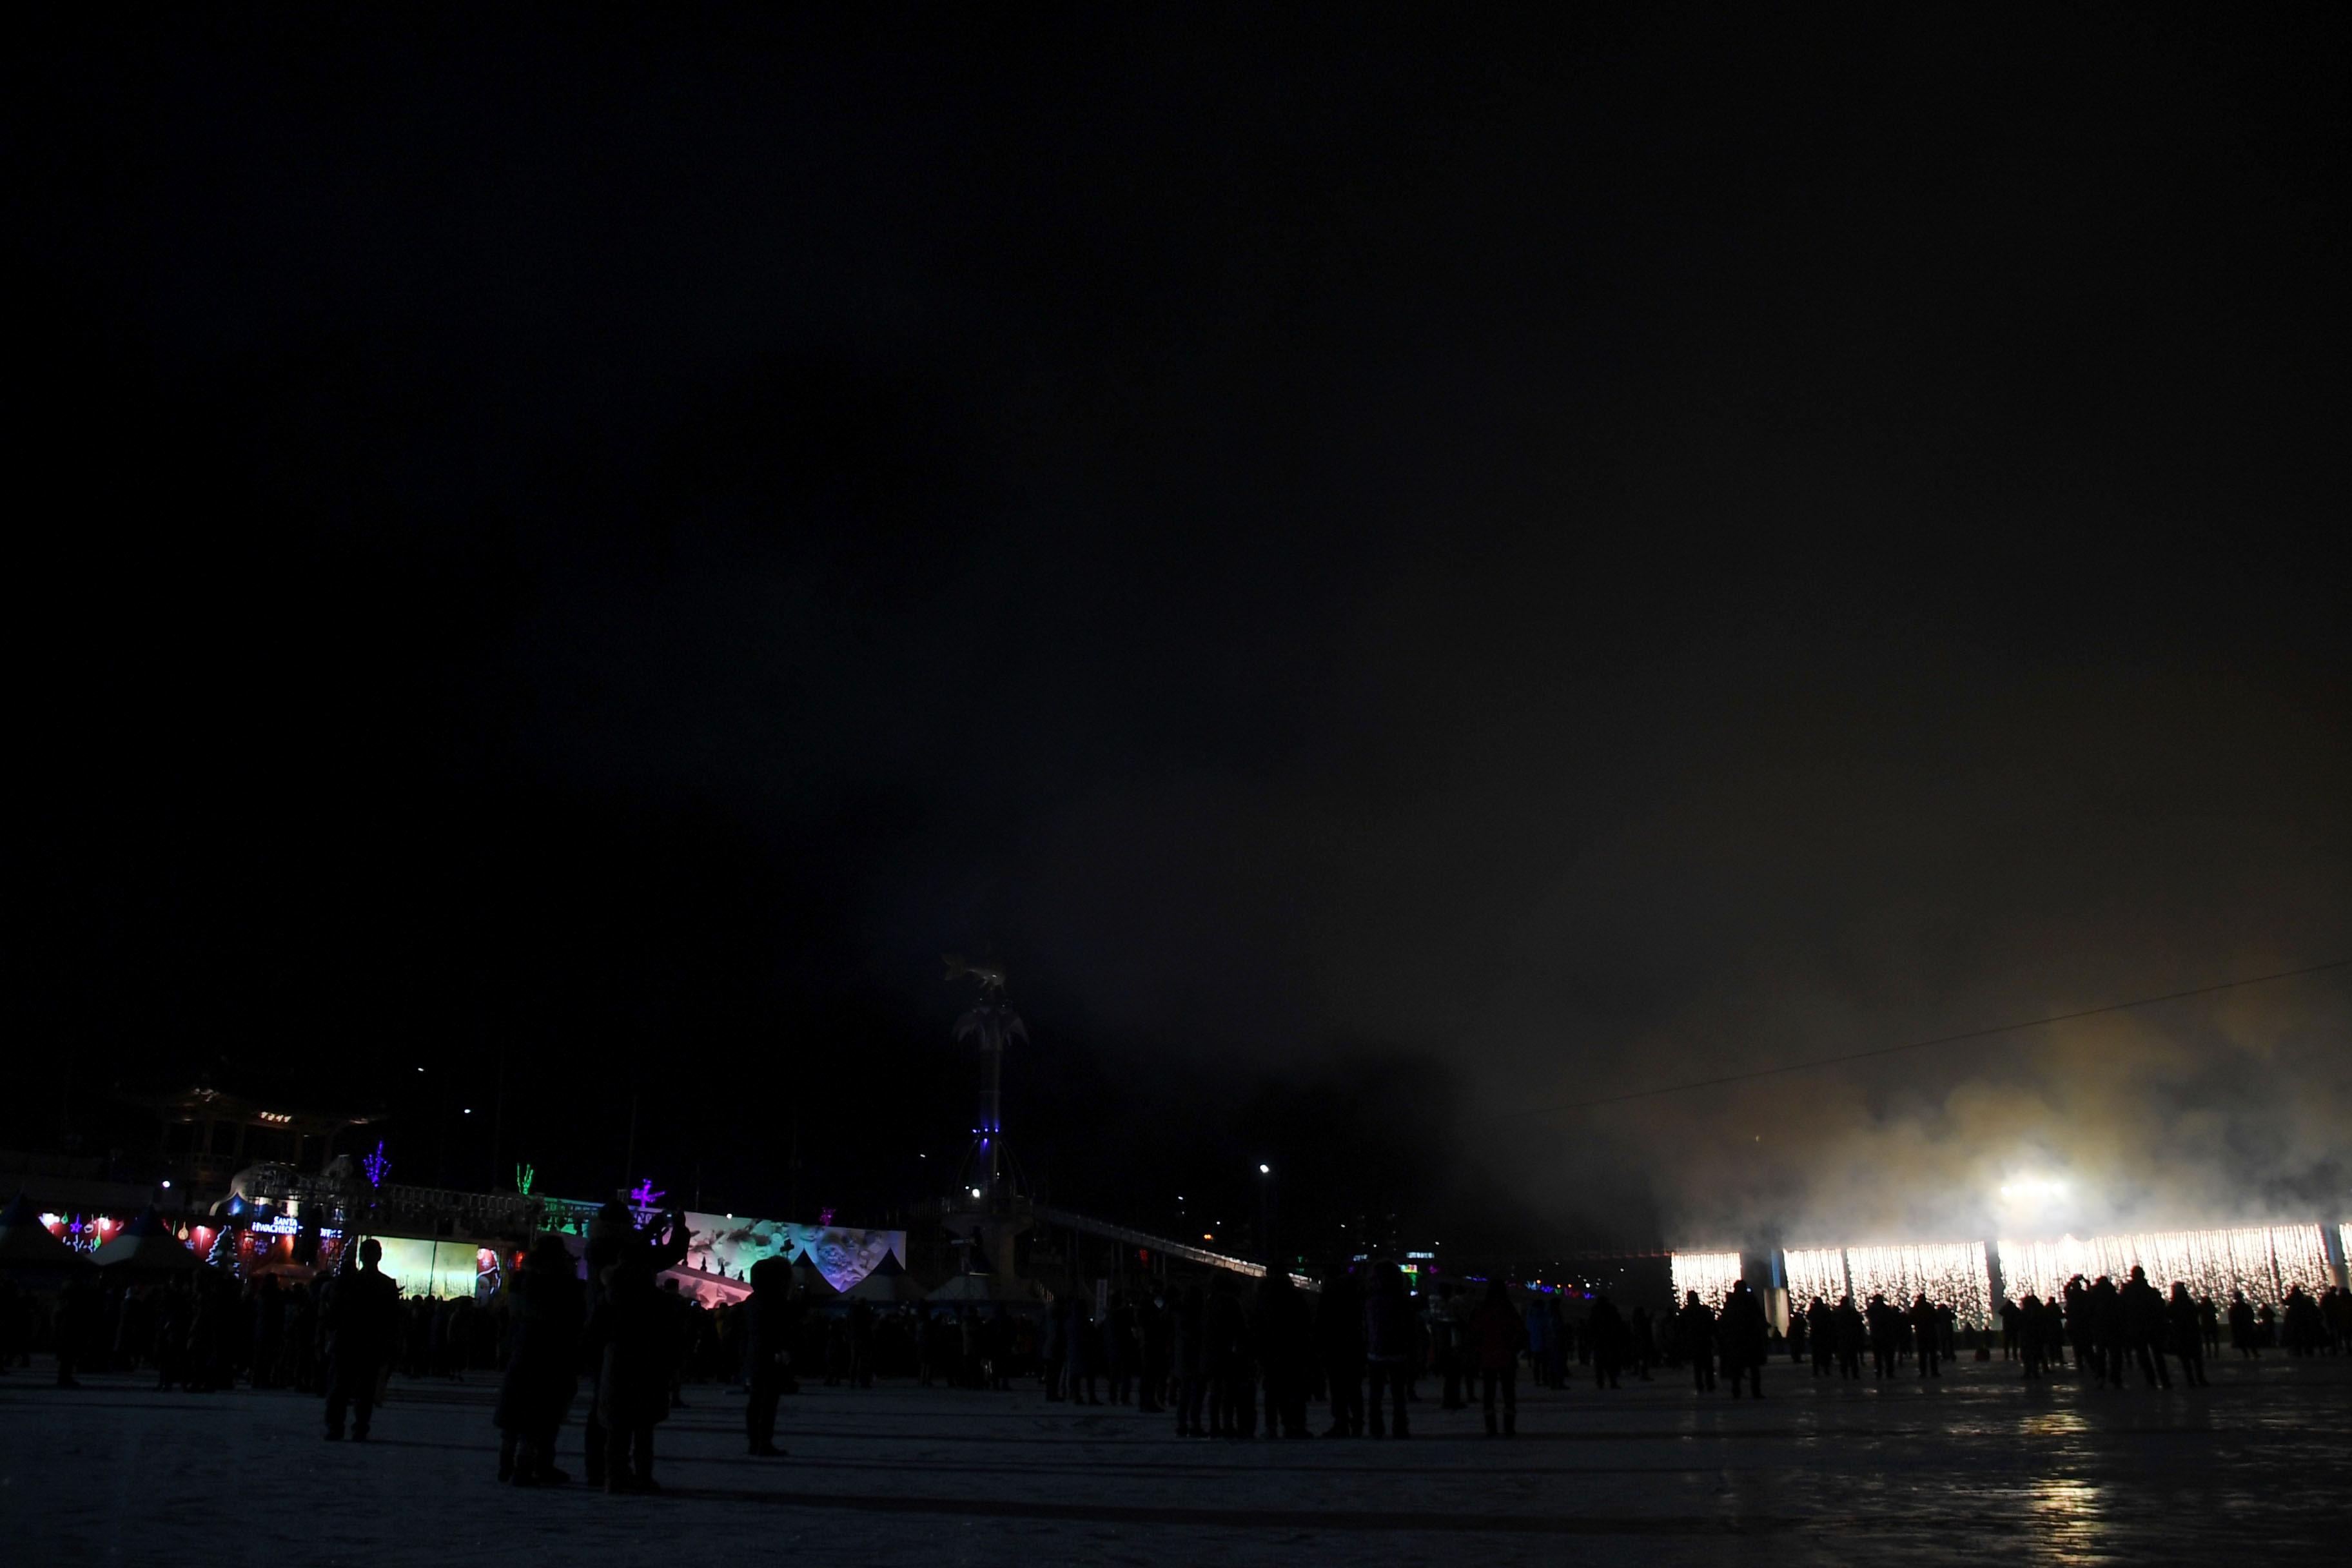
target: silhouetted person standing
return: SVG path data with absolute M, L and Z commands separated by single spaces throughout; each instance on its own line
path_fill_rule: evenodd
M 609 1270 L 603 1298 L 590 1317 L 583 1339 L 598 1367 L 597 1409 L 605 1437 L 604 1486 L 607 1492 L 653 1492 L 661 1489 L 653 1476 L 653 1428 L 669 1414 L 669 1373 L 675 1338 L 675 1321 L 643 1256 L 632 1247 Z
M 2097 1363 L 2101 1385 L 2120 1390 L 2123 1384 L 2126 1336 L 2126 1311 L 2123 1296 L 2110 1277 L 2102 1274 L 2087 1292 L 2093 1331 L 2098 1349 Z
M 1363 1299 L 1356 1279 L 1342 1259 L 1335 1259 L 1326 1278 L 1316 1313 L 1316 1340 L 1329 1397 L 1330 1423 L 1326 1436 L 1360 1436 L 1363 1430 L 1365 1360 Z
M 2125 1330 L 2147 1386 L 2170 1388 L 2170 1378 L 2164 1361 L 2168 1329 L 2164 1299 L 2148 1281 L 2143 1268 L 2135 1265 L 2121 1292 L 2125 1311 Z
M 494 1420 L 502 1432 L 499 1479 L 520 1485 L 561 1484 L 570 1478 L 553 1465 L 557 1432 L 574 1395 L 585 1307 L 572 1257 L 558 1237 L 542 1233 L 507 1289 L 508 1351 Z
M 1910 1320 L 1917 1348 L 1919 1374 L 1922 1379 L 1940 1377 L 1940 1352 L 1942 1342 L 1942 1322 L 1940 1314 L 1923 1291 L 1917 1294 L 1910 1312 Z
M 1384 1392 L 1392 1405 L 1394 1435 L 1402 1439 L 1410 1436 L 1407 1409 L 1411 1366 L 1416 1342 L 1412 1310 L 1401 1272 L 1393 1262 L 1383 1260 L 1373 1266 L 1364 1309 L 1366 1353 L 1369 1381 L 1366 1412 L 1370 1435 L 1376 1439 L 1385 1436 L 1382 1410 Z
M 326 1304 L 325 1323 L 331 1337 L 331 1373 L 326 1404 L 326 1438 L 338 1441 L 344 1438 L 346 1410 L 351 1414 L 351 1435 L 359 1441 L 367 1439 L 380 1375 L 392 1350 L 399 1303 L 398 1283 L 380 1271 L 382 1246 L 373 1237 L 362 1240 L 357 1250 L 359 1267 L 337 1274 Z
M 1839 1372 L 1842 1379 L 1859 1379 L 1859 1369 L 1866 1331 L 1865 1320 L 1850 1294 L 1842 1297 L 1835 1313 L 1835 1338 Z
M 2228 1317 L 2232 1345 L 2244 1360 L 2259 1359 L 2254 1310 L 2241 1289 L 2233 1289 Z
M 1312 1335 L 1307 1305 L 1286 1271 L 1277 1265 L 1269 1267 L 1259 1287 L 1254 1331 L 1265 1397 L 1265 1429 L 1267 1436 L 1307 1437 L 1306 1397 Z
M 752 1291 L 743 1309 L 748 1320 L 744 1372 L 749 1395 L 746 1412 L 747 1451 L 753 1457 L 780 1457 L 785 1452 L 773 1442 L 777 1411 L 786 1377 L 786 1363 L 795 1337 L 797 1310 L 792 1297 L 793 1282 L 790 1264 L 782 1257 L 768 1257 L 754 1264 L 747 1275 Z
M 1518 1353 L 1525 1337 L 1522 1315 L 1512 1306 L 1506 1283 L 1498 1278 L 1489 1281 L 1484 1300 L 1467 1323 L 1470 1352 L 1478 1376 L 1486 1433 L 1491 1437 L 1497 1434 L 1497 1393 L 1501 1397 L 1501 1435 L 1516 1436 L 1516 1371 Z
M 2074 1368 L 2078 1373 L 2095 1360 L 2097 1337 L 2095 1308 L 2088 1285 L 2079 1272 L 2069 1279 L 2063 1289 L 2063 1310 L 2061 1324 L 2065 1339 L 2072 1345 Z
M 1874 1293 L 1870 1298 L 1866 1312 L 1875 1377 L 1885 1379 L 1894 1374 L 1900 1340 L 1903 1318 L 1901 1313 L 1886 1302 L 1883 1294 Z
M 1761 1398 L 1760 1373 L 1767 1355 L 1769 1326 L 1760 1300 L 1744 1279 L 1735 1281 L 1726 1299 L 1718 1328 L 1725 1368 L 1735 1399 L 1740 1395 L 1742 1376 L 1748 1380 L 1749 1397 Z
M 1686 1291 L 1685 1301 L 1677 1315 L 1676 1324 L 1683 1353 L 1689 1357 L 1696 1393 L 1714 1392 L 1717 1384 L 1715 1360 L 1716 1317 L 1695 1289 Z
M 1221 1270 L 1213 1276 L 1202 1316 L 1205 1373 L 1209 1384 L 1211 1435 L 1233 1439 L 1255 1436 L 1254 1379 L 1251 1366 L 1247 1316 L 1240 1302 L 1232 1274 Z
M 2022 1381 L 2038 1381 L 2043 1376 L 2046 1322 L 2039 1299 L 2029 1291 L 2022 1303 L 2010 1303 L 2008 1310 L 2015 1315 L 2018 1326 L 2018 1350 L 2023 1364 Z
M 2169 1347 L 2180 1363 L 2184 1383 L 2190 1386 L 2205 1386 L 2203 1327 L 2198 1302 L 2189 1297 L 2184 1282 L 2175 1281 L 2166 1304 Z
M 1834 1310 L 1821 1297 L 1817 1296 L 1806 1311 L 1811 1352 L 1811 1368 L 1813 1377 L 1825 1377 L 1831 1374 L 1832 1360 L 1836 1352 L 1836 1318 Z
M 1174 1310 L 1173 1369 L 1178 1384 L 1175 1405 L 1179 1436 L 1207 1436 L 1203 1425 L 1203 1411 L 1208 1394 L 1207 1362 L 1205 1347 L 1205 1305 L 1202 1290 L 1197 1285 L 1187 1285 L 1177 1301 Z
M 1618 1388 L 1620 1374 L 1628 1352 L 1629 1331 L 1623 1318 L 1606 1294 L 1594 1299 L 1587 1321 L 1587 1331 L 1590 1335 L 1596 1388 Z

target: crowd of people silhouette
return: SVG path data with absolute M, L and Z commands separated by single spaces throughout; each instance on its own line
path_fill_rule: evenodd
M 1234 1439 L 1316 1436 L 1347 1436 L 1408 1439 L 1425 1378 L 1446 1411 L 1479 1406 L 1488 1436 L 1517 1436 L 1522 1366 L 1540 1387 L 1566 1390 L 1585 1375 L 1603 1393 L 1666 1367 L 1687 1368 L 1695 1394 L 1763 1398 L 1763 1371 L 1777 1353 L 1833 1383 L 1892 1379 L 1938 1380 L 1962 1350 L 2015 1365 L 2029 1384 L 2072 1372 L 2097 1389 L 2202 1387 L 2225 1334 L 2237 1357 L 2336 1355 L 2352 1349 L 2352 1293 L 2290 1289 L 2277 1310 L 2235 1292 L 2227 1306 L 2145 1277 L 2071 1279 L 2060 1292 L 1999 1302 L 1994 1330 L 1964 1333 L 1950 1302 L 1813 1298 L 1777 1331 L 1759 1294 L 1740 1279 L 1716 1308 L 1690 1290 L 1672 1311 L 1622 1310 L 1609 1296 L 1526 1290 L 1496 1279 L 1412 1293 L 1396 1263 L 1334 1264 L 1312 1293 L 1278 1270 L 1254 1280 L 1226 1270 L 1091 1300 L 1076 1291 L 1032 1310 L 814 1302 L 781 1258 L 753 1267 L 748 1299 L 707 1310 L 662 1275 L 686 1257 L 684 1216 L 663 1216 L 641 1230 L 625 1205 L 600 1213 L 578 1258 L 561 1237 L 542 1234 L 488 1300 L 404 1298 L 370 1239 L 340 1269 L 295 1285 L 198 1270 L 115 1292 L 71 1281 L 43 1310 L 0 1278 L 0 1373 L 26 1365 L 36 1342 L 54 1349 L 61 1385 L 89 1366 L 151 1371 L 160 1389 L 293 1388 L 323 1397 L 326 1438 L 365 1441 L 393 1373 L 415 1379 L 497 1374 L 498 1479 L 522 1487 L 562 1484 L 561 1430 L 577 1405 L 585 1480 L 612 1492 L 655 1491 L 655 1433 L 693 1382 L 719 1382 L 744 1391 L 746 1451 L 775 1458 L 779 1402 L 808 1378 L 860 1388 L 887 1374 L 930 1385 L 1004 1391 L 1033 1378 L 1048 1404 L 1125 1406 L 1171 1416 L 1177 1436 Z

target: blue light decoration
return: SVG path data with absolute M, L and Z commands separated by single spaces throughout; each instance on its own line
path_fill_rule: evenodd
M 380 1140 L 373 1152 L 362 1159 L 362 1167 L 370 1186 L 380 1189 L 392 1163 L 384 1152 L 384 1143 Z

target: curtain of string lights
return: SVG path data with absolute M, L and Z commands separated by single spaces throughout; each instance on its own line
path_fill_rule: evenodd
M 1872 1294 L 1883 1294 L 1889 1303 L 1905 1304 L 1924 1292 L 1931 1302 L 1952 1307 L 1960 1327 L 1983 1328 L 1991 1318 L 1990 1281 L 1986 1248 L 1981 1242 L 1909 1244 L 1845 1248 L 1846 1268 L 1856 1301 L 1866 1302 Z
M 2051 1241 L 2000 1241 L 1997 1245 L 2005 1293 L 2019 1300 L 2029 1292 L 2047 1299 L 2078 1273 L 2088 1282 L 2105 1274 L 2121 1283 L 2137 1265 L 2161 1291 L 2176 1281 L 2186 1283 L 2191 1295 L 2226 1302 L 2233 1291 L 2242 1290 L 2252 1302 L 2277 1304 L 2294 1286 L 2317 1295 L 2332 1282 L 2323 1232 L 2316 1224 L 2145 1233 Z
M 1701 1300 L 1713 1308 L 1720 1310 L 1732 1284 L 1742 1277 L 1741 1255 L 1737 1252 L 1678 1253 L 1669 1255 L 1675 1301 L 1679 1304 L 1688 1291 L 1696 1290 Z
M 1833 1306 L 1849 1291 L 1844 1249 L 1834 1247 L 1789 1249 L 1784 1254 L 1784 1273 L 1790 1313 L 1801 1312 L 1818 1298 Z

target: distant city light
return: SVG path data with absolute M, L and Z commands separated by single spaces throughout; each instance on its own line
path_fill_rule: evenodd
M 1257 1166 L 1261 1174 L 1270 1174 L 1270 1164 L 1262 1163 Z
M 167 1190 L 171 1188 L 173 1184 L 170 1179 L 162 1180 L 161 1186 Z
M 971 1195 L 976 1198 L 982 1195 L 982 1190 L 979 1187 L 972 1187 L 971 1190 Z

